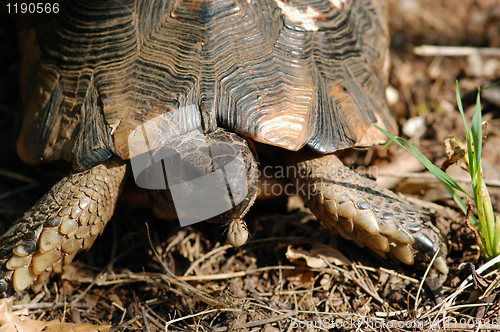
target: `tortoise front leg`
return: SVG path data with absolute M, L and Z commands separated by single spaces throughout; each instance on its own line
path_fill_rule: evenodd
M 306 158 L 293 162 L 298 171 L 292 178 L 299 192 L 311 210 L 326 227 L 337 229 L 343 237 L 356 242 L 362 247 L 367 246 L 382 257 L 386 258 L 388 253 L 409 266 L 414 264 L 414 259 L 427 262 L 439 251 L 438 256 L 434 263 L 435 271 L 447 275 L 448 271 L 445 259 L 447 251 L 442 238 L 425 213 L 412 206 L 387 189 L 379 187 L 376 182 L 361 176 L 343 165 L 341 161 L 334 155 Z
M 124 162 L 116 159 L 112 159 L 85 171 L 71 174 L 61 180 L 0 238 L 0 293 L 7 295 L 25 290 L 31 285 L 35 291 L 39 290 L 44 280 L 53 272 L 57 273 L 61 272 L 63 265 L 70 263 L 78 251 L 90 248 L 96 238 L 102 231 L 113 214 L 121 185 L 124 181 L 126 166 Z

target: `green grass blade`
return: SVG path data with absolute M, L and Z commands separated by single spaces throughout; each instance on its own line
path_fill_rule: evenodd
M 500 216 L 498 216 L 496 217 L 495 226 L 495 231 L 494 244 L 494 248 L 498 254 L 500 251 Z
M 475 111 L 471 125 L 471 130 L 474 148 L 474 163 L 476 167 L 471 175 L 473 182 L 473 188 L 475 195 L 475 199 L 478 212 L 478 217 L 482 225 L 482 229 L 485 230 L 484 235 L 489 234 L 489 243 L 492 244 L 495 242 L 495 225 L 492 204 L 487 189 L 482 179 L 481 162 L 482 140 L 482 119 L 480 99 L 480 90 L 478 90 L 476 105 Z
M 480 88 L 479 91 L 482 92 L 490 88 L 499 84 L 500 84 L 500 81 L 497 81 L 497 82 L 490 84 L 490 85 L 483 88 Z
M 473 154 L 471 138 L 470 132 L 468 128 L 460 96 L 459 90 L 458 79 L 456 82 L 456 93 L 457 103 L 459 110 L 461 114 L 464 125 L 464 129 L 466 134 L 467 148 L 467 154 L 468 158 L 467 158 L 466 162 L 468 165 L 470 175 L 471 174 L 472 180 L 472 185 L 474 189 L 476 186 L 475 179 L 472 175 L 473 174 L 475 174 L 476 166 L 473 158 Z
M 380 130 L 386 135 L 394 142 L 411 154 L 421 162 L 432 174 L 438 178 L 438 179 L 447 189 L 450 188 L 452 194 L 453 189 L 460 191 L 472 199 L 472 197 L 457 183 L 448 175 L 435 165 L 429 160 L 414 146 L 406 140 L 399 137 L 397 138 L 388 132 L 377 126 L 376 127 Z
M 479 91 L 478 91 L 475 111 L 471 125 L 471 129 L 473 141 L 474 149 L 474 164 L 475 166 L 474 173 L 471 173 L 471 176 L 475 179 L 477 185 L 477 180 L 481 175 L 480 165 L 481 163 L 482 137 L 482 118 L 480 100 L 480 95 Z
M 471 124 L 470 129 L 467 125 L 459 92 L 458 80 L 456 83 L 456 90 L 457 104 L 463 120 L 467 143 L 467 154 L 463 158 L 468 168 L 471 179 L 472 187 L 474 194 L 474 199 L 450 177 L 443 171 L 428 160 L 419 150 L 406 140 L 402 138 L 397 138 L 381 128 L 376 127 L 392 140 L 420 161 L 444 186 L 464 213 L 467 214 L 467 206 L 458 194 L 460 191 L 474 200 L 477 210 L 477 218 L 473 215 L 469 215 L 469 220 L 475 227 L 476 241 L 480 248 L 482 254 L 488 261 L 500 254 L 500 217 L 495 218 L 490 196 L 486 186 L 482 178 L 481 161 L 482 143 L 482 119 L 480 99 L 480 92 L 485 89 L 478 89 L 478 93 L 474 115 Z
M 474 199 L 457 183 L 452 178 L 431 162 L 415 147 L 410 143 L 404 139 L 399 137 L 397 138 L 388 132 L 375 125 L 380 130 L 394 142 L 400 146 L 420 161 L 442 184 L 465 215 L 467 212 L 467 206 L 455 190 L 459 191 L 467 195 L 470 199 Z M 482 228 L 475 216 L 471 214 L 470 219 L 471 223 L 482 230 Z M 480 244 L 483 250 L 484 245 Z

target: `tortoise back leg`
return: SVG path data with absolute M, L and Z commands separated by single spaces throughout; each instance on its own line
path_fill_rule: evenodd
M 448 271 L 445 259 L 447 251 L 439 232 L 432 224 L 424 211 L 420 211 L 387 189 L 379 187 L 376 182 L 359 175 L 343 165 L 341 161 L 334 155 L 319 156 L 292 161 L 297 170 L 295 177 L 292 171 L 292 178 L 307 205 L 324 225 L 329 228 L 335 228 L 343 237 L 356 242 L 362 247 L 367 246 L 384 258 L 389 254 L 406 264 L 413 265 L 415 260 L 427 262 L 439 251 L 437 258 L 434 263 L 434 272 L 447 275 Z
M 102 231 L 113 214 L 121 185 L 124 181 L 126 166 L 125 162 L 115 159 L 111 159 L 106 162 L 85 171 L 71 174 L 61 180 L 0 238 L 0 262 L 1 266 L 0 275 L 0 292 L 6 295 L 10 295 L 14 292 L 20 292 L 31 286 L 36 291 L 40 289 L 43 282 L 51 272 L 60 273 L 64 264 L 70 263 L 78 251 L 90 248 L 96 238 Z

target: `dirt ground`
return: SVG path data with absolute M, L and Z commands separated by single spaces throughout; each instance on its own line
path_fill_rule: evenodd
M 295 198 L 257 202 L 246 219 L 253 236 L 245 246 L 236 249 L 225 245 L 224 227 L 204 223 L 182 228 L 177 223 L 157 219 L 150 209 L 120 204 L 105 232 L 88 252 L 80 253 L 62 275 L 52 277 L 39 294 L 29 293 L 14 303 L 13 310 L 24 310 L 32 319 L 111 325 L 110 331 L 164 331 L 167 325 L 169 331 L 256 331 L 327 330 L 333 326 L 337 330 L 425 330 L 448 319 L 448 325 L 440 325 L 447 330 L 463 330 L 468 327 L 460 323 L 500 319 L 499 291 L 500 273 L 489 268 L 463 289 L 462 282 L 485 262 L 480 257 L 473 233 L 465 226 L 465 219 L 444 189 L 396 146 L 392 145 L 387 149 L 375 148 L 352 155 L 346 161 L 347 165 L 378 166 L 378 180 L 417 200 L 433 213 L 432 217 L 448 242 L 450 274 L 444 286 L 440 306 L 425 287 L 421 289 L 421 272 L 385 261 L 347 241 L 329 234 Z M 438 166 L 446 159 L 443 139 L 450 134 L 464 139 L 463 123 L 457 110 L 455 82 L 459 81 L 460 92 L 468 120 L 472 118 L 478 85 L 483 87 L 500 80 L 500 3 L 496 0 L 389 0 L 391 43 L 391 71 L 388 92 L 391 108 L 398 120 L 402 135 L 421 148 L 422 152 Z M 0 93 L 0 232 L 4 231 L 67 172 L 52 165 L 32 166 L 23 164 L 16 155 L 15 144 L 20 122 L 18 79 L 19 65 L 14 36 L 4 29 L 0 31 L 0 50 L 10 50 L 1 56 Z M 488 121 L 488 135 L 483 144 L 483 165 L 485 178 L 489 180 L 494 209 L 500 211 L 499 175 L 500 171 L 500 85 L 482 92 L 483 119 Z M 455 52 L 473 51 L 470 55 L 453 56 L 436 54 L 432 49 L 425 55 L 416 55 L 415 47 L 423 45 L 456 46 Z M 467 175 L 457 169 L 449 171 L 461 178 Z

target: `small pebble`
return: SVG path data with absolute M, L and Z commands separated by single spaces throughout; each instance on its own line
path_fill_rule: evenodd
M 417 116 L 418 117 L 410 118 L 404 125 L 402 131 L 406 136 L 411 137 L 418 137 L 422 135 L 425 132 L 426 128 L 425 120 L 423 117 Z
M 399 93 L 397 89 L 391 86 L 388 86 L 386 89 L 386 97 L 389 105 L 391 106 L 395 104 L 399 101 Z

